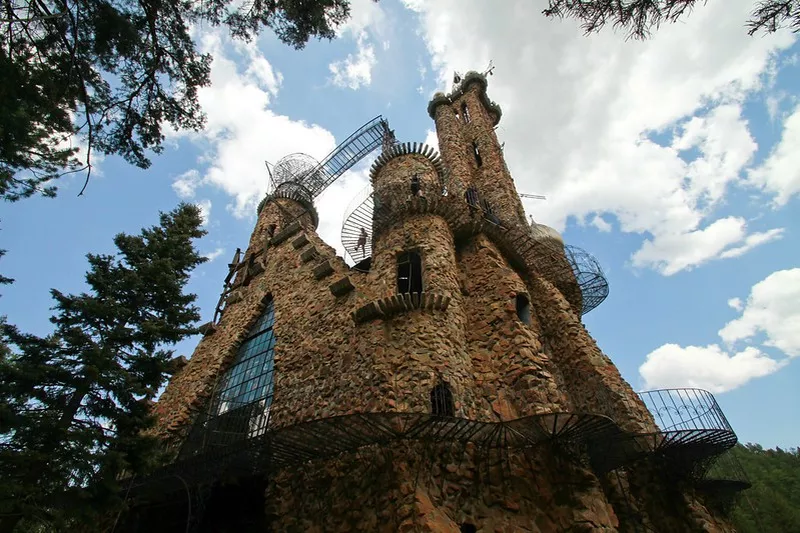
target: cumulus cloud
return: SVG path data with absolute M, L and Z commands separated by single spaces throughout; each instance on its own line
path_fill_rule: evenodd
M 742 311 L 743 307 L 743 304 L 740 298 L 736 297 L 737 298 L 732 298 L 728 300 L 728 306 L 737 311 Z
M 376 58 L 372 44 L 368 44 L 366 34 L 362 34 L 357 40 L 357 54 L 350 54 L 343 60 L 331 63 L 329 69 L 332 75 L 330 80 L 334 85 L 355 90 L 361 87 L 370 85 L 372 78 L 372 70 L 376 63 Z
M 200 90 L 199 99 L 208 118 L 206 128 L 200 133 L 180 132 L 171 135 L 188 137 L 203 147 L 205 155 L 198 163 L 206 168 L 202 171 L 192 170 L 180 175 L 173 184 L 176 194 L 191 198 L 200 185 L 220 188 L 234 199 L 229 209 L 237 217 L 253 216 L 255 207 L 268 189 L 268 176 L 264 164 L 265 160 L 274 163 L 287 154 L 302 151 L 318 158 L 324 157 L 335 145 L 333 134 L 320 127 L 277 114 L 268 105 L 280 89 L 282 77 L 274 71 L 255 45 L 243 44 L 232 46 L 217 32 L 210 32 L 200 36 L 200 47 L 203 52 L 212 53 L 214 57 L 211 70 L 211 85 Z M 236 59 L 242 60 L 243 68 L 237 65 Z
M 713 259 L 736 257 L 761 244 L 780 238 L 783 233 L 783 228 L 774 229 L 761 233 L 747 234 L 745 220 L 738 217 L 726 217 L 713 222 L 707 227 L 691 231 L 659 235 L 653 240 L 646 240 L 642 246 L 632 257 L 633 266 L 650 266 L 667 276 L 698 266 Z
M 766 338 L 764 345 L 776 348 L 791 357 L 800 356 L 800 268 L 776 271 L 753 286 L 742 311 L 741 316 L 725 325 L 719 332 L 720 337 L 727 343 L 731 344 L 741 341 L 751 341 L 759 334 L 763 334 Z
M 190 199 L 194 197 L 196 189 L 201 183 L 201 178 L 197 169 L 191 169 L 175 177 L 172 187 L 180 199 Z
M 773 150 L 763 164 L 749 173 L 749 180 L 754 185 L 760 187 L 775 196 L 774 201 L 776 206 L 780 207 L 786 204 L 792 196 L 800 193 L 800 132 L 800 105 L 798 105 L 790 116 L 785 120 L 781 140 Z
M 682 347 L 675 344 L 665 344 L 647 355 L 646 360 L 640 367 L 639 371 L 647 389 L 666 388 L 694 387 L 708 390 L 715 393 L 721 393 L 738 387 L 753 379 L 771 374 L 784 364 L 771 358 L 756 348 L 749 347 L 738 353 L 728 353 L 715 344 L 703 347 L 697 346 Z
M 224 248 L 220 247 L 219 247 L 214 250 L 203 255 L 203 257 L 207 258 L 209 262 L 211 262 L 215 260 L 224 254 L 225 250 Z
M 380 41 L 384 50 L 390 46 L 386 38 L 387 27 L 386 16 L 379 3 L 372 0 L 353 0 L 351 4 L 351 15 L 347 22 L 338 30 L 339 37 L 349 37 L 355 40 L 357 52 L 348 54 L 346 58 L 329 64 L 330 80 L 334 85 L 355 90 L 371 84 L 373 70 L 377 62 L 374 43 Z
M 595 216 L 590 223 L 601 232 L 610 232 L 612 228 L 611 224 L 604 219 L 600 216 Z
M 197 202 L 196 204 L 200 210 L 200 215 L 202 220 L 202 224 L 205 226 L 209 225 L 210 220 L 212 204 L 211 200 L 207 199 L 204 199 Z
M 742 314 L 728 323 L 717 333 L 727 345 L 725 349 L 716 344 L 705 346 L 680 346 L 672 343 L 663 345 L 647 355 L 639 370 L 647 388 L 665 388 L 687 386 L 703 388 L 716 392 L 724 392 L 740 386 L 753 379 L 771 374 L 786 365 L 790 358 L 800 356 L 800 268 L 776 271 L 753 286 L 746 303 L 739 298 L 728 299 L 728 305 Z M 780 350 L 789 357 L 780 360 L 769 356 L 760 348 L 753 346 L 737 348 L 736 344 L 742 341 L 753 342 L 762 333 L 765 339 L 762 344 Z
M 614 215 L 621 231 L 646 235 L 642 248 L 633 255 L 632 262 L 668 274 L 688 269 L 728 253 L 730 258 L 778 236 L 769 229 L 755 239 L 739 215 L 713 216 L 732 183 L 739 184 L 758 147 L 742 114 L 743 98 L 760 88 L 777 52 L 791 45 L 796 37 L 787 32 L 750 40 L 740 29 L 752 8 L 752 0 L 711 3 L 693 12 L 682 24 L 664 25 L 651 41 L 631 43 L 612 31 L 585 37 L 575 21 L 545 19 L 537 6 L 527 1 L 493 3 L 459 0 L 432 2 L 405 0 L 405 4 L 418 13 L 441 88 L 447 89 L 453 72 L 479 68 L 493 59 L 497 68 L 489 86 L 490 96 L 505 109 L 498 134 L 505 143 L 505 155 L 519 188 L 547 195 L 548 201 L 536 204 L 537 219 L 562 231 L 570 217 L 580 222 L 608 213 Z

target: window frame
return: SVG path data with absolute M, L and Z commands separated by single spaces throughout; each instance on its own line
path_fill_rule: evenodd
M 247 419 L 246 438 L 263 434 L 268 426 L 270 409 L 274 395 L 274 352 L 277 340 L 274 330 L 275 316 L 274 299 L 267 297 L 265 304 L 254 324 L 250 326 L 247 334 L 240 344 L 233 360 L 220 378 L 209 415 L 211 419 L 219 419 L 226 416 L 235 417 L 235 412 L 239 410 L 245 411 Z
M 396 286 L 398 294 L 405 294 L 422 293 L 424 290 L 424 271 L 422 255 L 418 249 L 404 251 L 397 254 L 396 259 Z M 401 268 L 405 265 L 409 265 L 408 278 L 401 278 Z M 403 291 L 401 285 L 401 279 L 406 279 L 406 286 L 407 290 Z M 417 271 L 417 276 L 414 276 L 415 266 L 415 262 L 411 259 L 416 257 Z M 416 288 L 420 290 L 413 290 Z

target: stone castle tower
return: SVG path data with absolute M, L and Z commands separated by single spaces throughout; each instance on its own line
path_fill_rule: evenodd
M 258 220 L 244 255 L 232 264 L 220 316 L 204 327 L 204 336 L 188 363 L 176 372 L 155 408 L 156 432 L 171 453 L 171 461 L 147 479 L 133 480 L 128 494 L 132 508 L 122 529 L 133 531 L 286 531 L 290 532 L 411 531 L 448 532 L 663 531 L 730 531 L 715 497 L 736 484 L 714 483 L 708 469 L 737 439 L 710 393 L 684 389 L 635 394 L 581 323 L 581 315 L 601 302 L 608 290 L 601 270 L 550 228 L 528 222 L 495 132 L 502 110 L 488 98 L 485 77 L 470 72 L 450 95 L 436 94 L 427 108 L 436 125 L 441 155 L 419 143 L 396 144 L 389 136 L 372 168 L 369 219 L 356 217 L 357 239 L 347 245 L 359 262 L 352 268 L 316 235 L 318 217 L 307 189 L 308 177 L 281 184 L 260 204 Z

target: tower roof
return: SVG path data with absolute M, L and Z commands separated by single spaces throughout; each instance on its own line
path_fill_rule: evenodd
M 471 71 L 465 75 L 460 83 L 448 94 L 440 92 L 435 93 L 428 105 L 428 113 L 431 118 L 435 118 L 435 111 L 437 106 L 443 104 L 451 104 L 466 93 L 472 84 L 478 84 L 480 87 L 479 95 L 482 103 L 494 117 L 493 124 L 498 124 L 502 116 L 502 110 L 498 104 L 490 99 L 487 94 L 488 83 L 486 78 L 482 73 Z

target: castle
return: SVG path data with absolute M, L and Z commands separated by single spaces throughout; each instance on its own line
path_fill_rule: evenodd
M 357 264 L 351 267 L 318 237 L 313 195 L 326 182 L 310 164 L 280 180 L 262 203 L 246 252 L 234 260 L 218 312 L 187 364 L 177 371 L 155 407 L 156 433 L 171 453 L 171 461 L 146 479 L 132 480 L 127 494 L 133 506 L 118 529 L 127 531 L 448 532 L 665 531 L 730 531 L 719 497 L 743 488 L 744 481 L 710 479 L 709 468 L 737 439 L 711 394 L 688 389 L 635 393 L 584 328 L 580 316 L 598 305 L 608 293 L 604 275 L 590 255 L 564 244 L 556 230 L 528 221 L 495 133 L 502 110 L 488 98 L 486 77 L 469 72 L 450 94 L 437 93 L 427 107 L 436 127 L 441 155 L 421 143 L 396 143 L 382 120 L 381 152 L 370 170 L 371 191 L 345 228 L 345 245 Z

